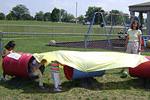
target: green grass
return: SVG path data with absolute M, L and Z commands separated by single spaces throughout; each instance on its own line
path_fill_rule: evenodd
M 81 25 L 81 24 L 65 23 L 58 23 L 50 22 L 34 21 L 0 21 L 0 30 L 4 32 L 33 32 L 48 33 L 85 33 L 87 29 L 87 26 Z
M 79 33 L 83 34 L 87 32 L 89 27 L 88 25 L 77 24 L 71 23 L 57 23 L 51 22 L 35 21 L 0 21 L 0 31 L 5 32 L 29 32 L 34 33 L 32 32 L 43 33 Z M 92 33 L 97 34 L 104 34 L 108 33 L 110 29 L 108 28 L 107 32 L 106 33 L 105 28 L 102 28 L 98 25 L 94 25 L 93 28 Z M 122 30 L 120 29 L 113 29 L 113 34 L 116 34 Z
M 64 23 L 52 22 L 38 21 L 12 21 L 6 20 L 2 20 L 1 19 L 0 24 L 11 25 L 15 25 L 13 24 L 17 25 L 15 24 L 20 25 L 42 25 L 47 26 L 45 25 L 51 26 L 49 25 L 56 26 L 59 24 L 59 26 L 65 26 L 63 25 L 67 26 L 65 25 L 72 26 L 78 26 L 79 28 L 79 24 L 69 23 Z
M 7 82 L 4 82 L 0 81 L 0 100 L 53 100 L 122 100 L 149 100 L 150 98 L 150 89 L 144 87 L 143 82 L 143 80 L 135 78 L 129 77 L 124 79 L 120 78 L 120 73 L 121 69 L 110 70 L 106 71 L 106 74 L 102 77 L 97 77 L 93 80 L 91 85 L 87 86 L 83 86 L 81 81 L 80 80 L 68 81 L 65 77 L 63 73 L 63 69 L 61 72 L 61 78 L 64 91 L 65 92 L 59 93 L 53 93 L 53 83 L 50 77 L 50 71 L 48 67 L 47 66 L 44 76 L 44 82 L 45 86 L 51 90 L 49 91 L 42 91 L 37 88 L 38 83 L 33 81 L 31 81 L 24 79 L 11 79 Z M 84 36 L 68 36 L 62 35 L 58 36 L 40 35 L 34 36 L 36 35 L 14 35 L 10 34 L 8 35 L 4 35 L 3 40 L 2 40 L 4 45 L 7 41 L 12 40 L 12 39 L 16 41 L 16 46 L 15 50 L 18 51 L 33 53 L 38 52 L 47 52 L 57 50 L 70 50 L 91 51 L 107 51 L 99 48 L 95 49 L 74 48 L 58 47 L 54 47 L 44 46 L 51 40 L 56 40 L 57 42 L 66 41 L 79 41 L 83 40 Z M 73 24 L 61 23 L 41 22 L 19 21 L 10 21 L 6 22 L 4 21 L 0 21 L 0 24 L 8 24 L 9 29 L 11 24 L 23 25 L 50 25 L 48 24 L 59 26 L 84 27 L 88 27 L 86 26 L 79 25 Z M 98 38 L 97 36 L 92 38 L 96 39 L 104 39 L 104 37 L 99 37 Z M 145 55 L 149 55 L 150 53 L 142 53 Z M 2 74 L 2 69 L 0 69 L 0 74 Z M 15 29 L 13 30 L 16 30 L 20 29 L 19 27 Z M 147 87 L 150 87 L 150 84 L 147 84 Z M 65 30 L 62 29 L 62 34 Z M 13 31 L 8 29 L 7 31 Z M 38 30 L 42 31 L 44 30 L 40 29 Z M 97 30 L 98 33 L 101 30 Z
M 89 26 L 87 25 L 78 24 L 70 23 L 64 23 L 52 22 L 36 21 L 14 21 L 0 20 L 0 31 L 5 32 L 23 32 L 40 33 L 78 33 L 83 34 L 87 33 Z M 105 31 L 105 28 L 103 28 L 98 25 L 95 25 L 94 24 L 93 29 L 91 33 L 96 34 L 105 34 L 109 33 L 110 29 L 111 28 L 106 28 L 107 31 Z M 116 34 L 122 30 L 121 28 L 113 28 L 112 33 L 112 34 Z M 146 30 L 142 30 L 144 31 L 143 34 L 146 34 Z

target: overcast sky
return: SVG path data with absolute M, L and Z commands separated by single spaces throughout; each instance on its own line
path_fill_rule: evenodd
M 136 4 L 150 1 L 150 0 L 0 0 L 0 12 L 5 12 L 3 13 L 8 14 L 11 9 L 18 4 L 22 4 L 26 6 L 30 11 L 31 16 L 32 15 L 35 15 L 35 13 L 40 11 L 47 12 L 51 12 L 54 7 L 55 7 L 67 10 L 67 12 L 68 12 L 75 15 L 76 9 L 75 10 L 76 5 L 75 5 L 77 1 L 78 3 L 78 16 L 81 15 L 85 15 L 85 13 L 87 10 L 89 6 L 93 6 L 102 7 L 105 11 L 109 11 L 113 9 L 116 9 L 122 11 L 126 13 L 129 13 L 128 8 L 129 5 L 133 5 Z

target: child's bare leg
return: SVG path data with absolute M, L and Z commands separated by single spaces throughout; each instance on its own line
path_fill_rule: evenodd
M 58 63 L 54 61 L 54 62 L 51 63 L 51 74 L 54 84 L 54 91 L 61 92 L 59 91 L 63 91 L 61 89 L 61 85 L 60 87 L 61 83 L 59 73 L 59 64 Z
M 3 78 L 5 79 L 6 78 L 6 74 L 4 72 L 3 74 Z
M 7 81 L 8 79 L 8 74 L 7 76 L 4 72 L 1 79 L 4 81 Z
M 38 68 L 33 74 L 38 76 L 39 87 L 44 88 L 43 83 L 43 76 L 40 70 Z
M 60 84 L 61 86 L 60 80 L 59 73 L 52 73 L 53 80 L 54 82 L 54 86 L 55 88 L 59 88 Z

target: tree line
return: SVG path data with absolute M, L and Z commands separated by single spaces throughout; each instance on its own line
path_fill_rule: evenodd
M 109 12 L 112 13 L 116 14 L 117 15 L 112 15 L 112 16 L 105 11 L 100 7 L 89 7 L 88 10 L 87 10 L 85 15 L 82 15 L 80 16 L 76 19 L 73 14 L 68 13 L 66 10 L 62 9 L 55 8 L 51 11 L 53 12 L 46 12 L 40 11 L 35 14 L 35 16 L 31 16 L 29 9 L 24 5 L 20 4 L 12 8 L 10 12 L 6 15 L 4 13 L 0 12 L 0 20 L 31 20 L 44 21 L 61 22 L 75 22 L 76 20 L 80 23 L 90 22 L 92 19 L 95 11 L 96 12 L 103 12 L 103 16 L 107 22 L 108 24 L 112 24 L 113 21 L 114 23 L 113 24 L 120 24 L 122 21 L 122 16 L 119 15 L 124 13 L 117 10 L 113 10 Z M 103 20 L 102 16 L 99 16 L 97 14 L 94 21 L 95 23 L 96 24 L 103 22 Z M 124 16 L 125 20 L 129 20 L 129 17 L 128 16 Z
M 0 12 L 0 20 L 30 20 L 45 21 L 49 21 L 56 22 L 60 21 L 65 22 L 69 22 L 74 21 L 72 20 L 76 18 L 71 14 L 66 11 L 67 10 L 55 8 L 51 11 L 53 12 L 48 12 L 44 13 L 43 11 L 40 11 L 35 14 L 35 16 L 31 16 L 29 9 L 24 5 L 20 4 L 16 6 L 12 8 L 12 9 L 6 16 L 4 13 Z

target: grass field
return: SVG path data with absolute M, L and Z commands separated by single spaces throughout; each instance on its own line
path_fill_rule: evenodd
M 86 33 L 89 27 L 88 25 L 77 24 L 69 23 L 61 23 L 47 22 L 31 21 L 0 21 L 0 30 L 4 32 L 29 32 L 46 33 L 78 33 L 82 34 Z M 93 29 L 92 33 L 99 34 L 106 34 L 105 29 L 106 28 L 102 28 L 98 25 L 94 25 L 93 28 Z M 122 29 L 115 29 L 114 28 L 113 33 L 116 34 Z M 109 28 L 107 32 L 109 32 Z
M 150 87 L 150 84 L 144 85 L 142 79 L 140 79 L 129 77 L 124 79 L 120 78 L 120 69 L 118 69 L 106 71 L 106 74 L 102 77 L 97 77 L 93 80 L 91 85 L 89 86 L 83 86 L 82 82 L 80 80 L 68 81 L 65 77 L 62 69 L 61 73 L 62 87 L 63 85 L 64 92 L 59 93 L 55 93 L 51 90 L 53 90 L 53 84 L 51 79 L 50 78 L 49 73 L 49 69 L 47 66 L 44 76 L 44 82 L 46 87 L 50 89 L 49 91 L 42 91 L 37 88 L 37 83 L 33 81 L 31 81 L 24 79 L 19 79 L 15 78 L 11 79 L 7 82 L 0 81 L 0 100 L 54 100 L 122 100 L 149 100 L 150 98 L 150 89 L 147 87 Z M 50 40 L 63 41 L 79 41 L 83 40 L 83 37 L 78 36 L 52 36 L 46 35 L 40 36 L 36 35 L 30 36 L 32 35 L 23 35 L 19 36 L 13 35 L 4 35 L 3 40 L 4 45 L 7 41 L 12 40 L 12 39 L 16 41 L 16 51 L 28 52 L 32 53 L 39 52 L 45 52 L 57 50 L 70 50 L 91 51 L 105 51 L 107 50 L 99 49 L 93 49 L 75 48 L 53 47 L 45 46 Z M 43 26 L 48 25 L 60 26 L 65 27 L 63 26 L 69 27 L 71 31 L 73 26 L 74 27 L 82 27 L 88 27 L 86 26 L 73 24 L 61 23 L 40 22 L 16 21 L 0 21 L 0 29 L 7 29 L 1 31 L 11 32 L 15 30 L 21 32 L 25 32 L 26 30 L 25 28 L 24 30 L 20 29 L 21 24 L 22 25 L 26 25 L 26 26 L 30 25 L 31 30 L 33 29 L 32 25 L 34 26 L 38 25 Z M 39 28 L 39 32 L 43 32 L 43 30 L 48 33 L 49 31 L 50 30 L 40 29 Z M 65 33 L 66 30 L 62 29 L 61 28 L 61 33 Z M 76 33 L 84 33 L 80 30 L 76 30 L 80 32 L 73 32 Z M 11 25 L 15 25 L 15 28 L 11 29 Z M 149 55 L 150 53 L 142 53 L 145 55 Z M 2 70 L 0 70 L 1 75 L 2 74 Z M 70 32 L 67 33 L 72 33 L 72 31 Z M 35 31 L 37 30 L 32 30 Z

